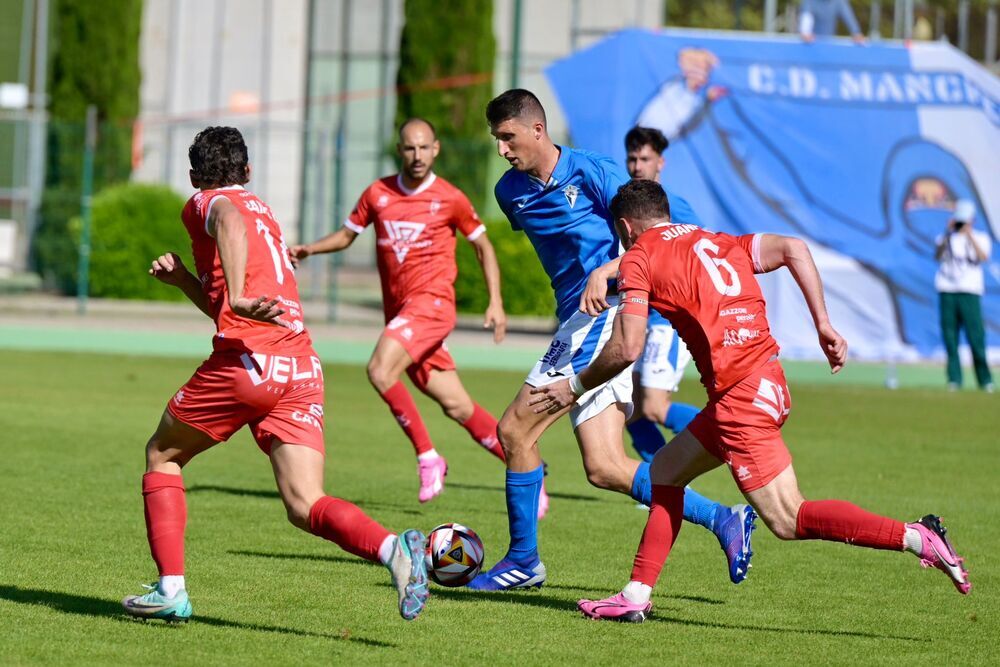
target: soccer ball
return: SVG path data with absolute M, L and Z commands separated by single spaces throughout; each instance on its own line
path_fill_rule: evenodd
M 479 573 L 484 561 L 484 547 L 482 541 L 474 531 L 460 524 L 454 523 L 447 523 L 436 527 L 429 533 L 425 558 L 428 572 L 433 581 L 445 587 L 457 587 L 466 585 Z

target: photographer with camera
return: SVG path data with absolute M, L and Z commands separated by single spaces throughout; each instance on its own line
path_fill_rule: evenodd
M 945 232 L 936 241 L 935 257 L 940 264 L 935 277 L 935 287 L 939 295 L 942 336 L 947 354 L 947 379 L 949 391 L 956 391 L 962 386 L 962 373 L 958 350 L 959 329 L 964 328 L 971 348 L 977 380 L 980 388 L 990 393 L 994 392 L 994 385 L 986 357 L 984 329 L 981 308 L 981 299 L 984 289 L 984 277 L 982 265 L 989 260 L 992 248 L 989 235 L 973 229 L 976 208 L 973 202 L 959 199 Z

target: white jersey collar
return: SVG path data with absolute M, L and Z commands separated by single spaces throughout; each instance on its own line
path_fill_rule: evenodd
M 408 188 L 404 185 L 400 174 L 397 174 L 397 185 L 402 192 L 407 196 L 410 196 L 421 193 L 428 189 L 436 180 L 436 173 L 431 172 L 416 189 L 412 189 Z

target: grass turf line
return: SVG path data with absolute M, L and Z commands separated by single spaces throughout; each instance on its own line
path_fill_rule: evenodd
M 117 601 L 156 577 L 145 540 L 140 491 L 144 444 L 169 397 L 195 370 L 190 360 L 78 354 L 0 352 L 4 438 L 0 486 L 2 538 L 0 542 L 0 662 L 8 664 L 134 664 L 161 655 L 174 662 L 300 664 L 319 660 L 356 663 L 435 663 L 439 661 L 544 664 L 571 662 L 650 664 L 679 659 L 686 663 L 791 664 L 795 663 L 996 664 L 998 575 L 990 557 L 1000 549 L 996 398 L 978 394 L 792 384 L 793 412 L 785 431 L 806 497 L 851 499 L 865 508 L 909 520 L 931 511 L 944 515 L 955 545 L 972 565 L 973 592 L 967 599 L 957 594 L 942 573 L 922 570 L 913 556 L 818 543 L 780 543 L 763 528 L 756 533 L 754 566 L 746 583 L 729 584 L 723 555 L 708 532 L 686 524 L 654 597 L 654 616 L 638 627 L 584 621 L 574 610 L 578 597 L 608 595 L 624 583 L 645 517 L 628 498 L 588 487 L 568 423 L 562 422 L 541 440 L 553 504 L 539 536 L 551 583 L 540 592 L 492 595 L 435 587 L 426 614 L 412 624 L 398 618 L 387 573 L 287 524 L 267 461 L 245 431 L 195 460 L 185 472 L 189 510 L 187 566 L 195 620 L 181 628 L 127 621 Z M 417 399 L 437 448 L 450 460 L 445 494 L 423 507 L 416 502 L 417 480 L 412 450 L 357 366 L 327 366 L 327 489 L 353 501 L 393 530 L 459 520 L 480 532 L 491 564 L 507 546 L 502 467 L 424 397 Z M 517 390 L 524 374 L 470 370 L 461 374 L 472 396 L 497 415 Z M 718 469 L 695 484 L 702 493 L 732 504 L 739 497 L 726 472 Z M 704 401 L 700 386 L 686 380 L 678 399 L 698 404 Z

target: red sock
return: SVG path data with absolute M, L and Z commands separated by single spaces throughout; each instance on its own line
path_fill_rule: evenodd
M 684 491 L 683 487 L 659 485 L 653 484 L 652 489 L 652 498 L 649 515 L 633 565 L 631 580 L 641 582 L 649 586 L 654 587 L 672 546 L 681 527 L 683 517 Z
M 345 500 L 328 496 L 324 496 L 312 505 L 309 516 L 309 530 L 313 534 L 333 542 L 348 552 L 370 561 L 378 561 L 379 549 L 385 538 L 393 534 L 377 522 L 369 517 L 357 506 Z
M 410 393 L 401 381 L 397 381 L 394 385 L 384 392 L 380 393 L 381 397 L 389 406 L 392 413 L 410 440 L 417 455 L 423 454 L 433 449 L 433 444 L 413 399 Z
M 497 420 L 487 411 L 478 404 L 474 404 L 474 412 L 462 425 L 477 443 L 502 461 L 505 461 L 505 456 L 497 435 Z
M 818 539 L 841 542 L 875 549 L 892 550 L 902 550 L 905 527 L 902 522 L 868 512 L 849 502 L 838 500 L 823 500 L 819 501 L 806 501 L 801 505 L 797 516 L 796 535 L 798 539 Z
M 184 575 L 184 536 L 187 515 L 186 511 L 185 490 L 181 475 L 152 472 L 144 474 L 142 481 L 142 489 L 149 546 L 160 576 Z

